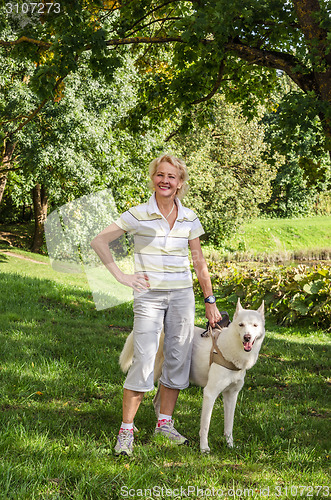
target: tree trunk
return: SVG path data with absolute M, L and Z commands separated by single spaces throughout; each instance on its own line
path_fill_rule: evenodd
M 47 217 L 48 198 L 44 187 L 38 184 L 32 189 L 35 224 L 35 228 L 32 247 L 31 250 L 35 253 L 39 253 L 43 243 L 44 231 L 44 224 Z
M 318 95 L 319 100 L 322 101 L 326 108 L 331 106 L 331 53 L 329 49 L 329 43 L 328 39 L 329 35 L 328 30 L 319 22 L 321 10 L 321 2 L 318 0 L 292 0 L 303 35 L 313 62 L 313 73 L 315 84 L 313 89 Z M 326 139 L 326 144 L 331 160 L 331 121 L 329 112 L 322 111 L 319 115 L 321 120 Z
M 6 186 L 9 168 L 10 168 L 10 164 L 16 144 L 17 143 L 11 143 L 10 141 L 6 141 L 4 149 L 3 152 L 1 156 L 0 173 L 0 203 L 1 203 L 3 196 L 4 191 Z
M 325 138 L 326 149 L 329 154 L 330 159 L 331 161 L 331 120 L 330 118 L 326 118 L 324 117 L 326 116 L 321 113 L 319 115 L 322 126 L 324 132 Z
M 1 203 L 3 196 L 3 195 L 7 181 L 7 172 L 2 174 L 0 172 L 0 203 Z

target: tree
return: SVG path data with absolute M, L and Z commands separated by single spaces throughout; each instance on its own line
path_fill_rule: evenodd
M 46 219 L 49 204 L 60 204 L 95 189 L 103 183 L 102 176 L 106 169 L 110 174 L 110 168 L 105 165 L 104 151 L 108 128 L 101 114 L 97 114 L 90 104 L 96 93 L 101 99 L 102 91 L 98 92 L 98 85 L 94 81 L 94 88 L 84 88 L 84 75 L 82 71 L 76 74 L 74 81 L 68 77 L 66 89 L 66 94 L 58 95 L 55 103 L 46 103 L 38 114 L 38 119 L 29 121 L 17 136 L 15 155 L 11 167 L 7 169 L 9 176 L 15 167 L 15 177 L 19 176 L 18 189 L 16 189 L 16 200 L 18 204 L 22 198 L 27 198 L 31 193 L 33 202 L 35 225 L 35 229 L 32 247 L 32 251 L 39 252 L 42 245 L 44 231 L 43 226 Z M 12 176 L 11 180 L 15 182 Z
M 267 203 L 261 205 L 262 212 L 269 216 L 286 217 L 313 215 L 320 194 L 329 190 L 331 186 L 331 165 L 329 157 L 322 149 L 320 139 L 323 134 L 320 123 L 317 117 L 306 115 L 297 124 L 296 117 L 290 118 L 290 105 L 286 98 L 286 92 L 284 92 L 285 97 L 280 104 L 275 106 L 274 109 L 264 115 L 263 120 L 265 128 L 265 141 L 271 146 L 269 151 L 278 153 L 284 159 L 277 171 L 276 177 L 272 182 L 272 194 Z M 264 157 L 269 163 L 273 164 L 273 158 L 268 158 L 269 152 Z M 284 84 L 287 88 L 288 84 L 285 78 Z M 282 101 L 276 98 L 275 100 Z
M 171 143 L 174 147 L 185 159 L 189 168 L 190 177 L 189 181 L 190 189 L 185 199 L 185 204 L 197 212 L 205 230 L 208 241 L 221 246 L 225 239 L 243 220 L 259 215 L 259 204 L 269 200 L 271 181 L 276 174 L 277 164 L 277 157 L 273 158 L 274 165 L 268 164 L 263 154 L 269 149 L 264 140 L 264 128 L 258 119 L 248 120 L 243 117 L 240 105 L 227 104 L 222 96 L 217 96 L 214 103 L 214 123 L 203 126 L 200 125 L 201 119 L 200 115 L 204 110 L 201 106 L 197 106 L 193 119 L 195 126 L 191 133 L 172 139 Z
M 119 210 L 124 211 L 130 204 L 137 204 L 146 198 L 147 173 L 146 168 L 150 158 L 159 152 L 160 145 L 168 131 L 164 126 L 161 134 L 158 130 L 146 134 L 133 136 L 127 131 L 120 129 L 118 125 L 129 107 L 136 99 L 136 82 L 139 77 L 131 61 L 127 60 L 126 66 L 117 70 L 112 86 L 107 85 L 103 77 L 92 79 L 88 63 L 89 54 L 84 54 L 85 64 L 73 75 L 68 75 L 65 88 L 56 96 L 56 102 L 47 102 L 40 111 L 37 118 L 28 122 L 18 134 L 14 160 L 8 170 L 11 200 L 17 206 L 32 198 L 34 210 L 35 228 L 32 251 L 39 252 L 43 243 L 44 228 L 47 212 L 84 195 L 106 188 L 112 189 Z
M 140 93 L 141 101 L 137 111 L 138 118 L 148 113 L 157 117 L 180 109 L 187 110 L 194 104 L 209 100 L 221 89 L 231 101 L 241 101 L 247 113 L 252 113 L 256 103 L 262 99 L 267 100 L 277 80 L 277 71 L 287 74 L 295 83 L 298 89 L 293 98 L 288 99 L 298 120 L 308 113 L 319 117 L 324 133 L 324 147 L 331 153 L 331 68 L 330 5 L 327 0 L 291 0 L 285 3 L 280 0 L 165 0 L 109 0 L 78 0 L 58 3 L 42 16 L 41 22 L 30 13 L 23 21 L 7 12 L 6 29 L 15 25 L 16 35 L 5 34 L 0 41 L 0 45 L 14 57 L 36 62 L 37 66 L 29 84 L 40 94 L 40 106 L 53 95 L 55 89 L 69 72 L 77 71 L 82 53 L 91 51 L 91 67 L 95 74 L 105 73 L 111 79 L 114 70 L 123 63 L 122 55 L 125 48 L 135 55 L 145 79 Z M 13 140 L 13 131 L 6 135 Z
M 30 63 L 25 64 L 20 61 L 10 57 L 4 58 L 4 52 L 3 50 L 0 59 L 0 121 L 1 125 L 0 132 L 1 145 L 0 160 L 0 203 L 1 203 L 6 185 L 9 172 L 15 170 L 16 166 L 15 161 L 15 151 L 22 128 L 32 120 L 40 110 L 39 97 L 35 95 L 29 86 L 30 75 L 34 71 Z

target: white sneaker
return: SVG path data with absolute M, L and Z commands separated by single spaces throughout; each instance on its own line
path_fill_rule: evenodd
M 166 437 L 170 440 L 178 444 L 189 444 L 189 440 L 185 437 L 180 434 L 174 427 L 174 420 L 169 420 L 171 421 L 167 421 L 159 426 L 157 423 L 154 435 L 162 435 Z
M 134 439 L 133 434 L 133 430 L 121 430 L 117 438 L 117 442 L 114 449 L 116 457 L 117 456 L 122 455 L 131 456 L 133 451 L 133 445 Z

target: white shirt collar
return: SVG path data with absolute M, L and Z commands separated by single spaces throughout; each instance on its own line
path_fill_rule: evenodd
M 156 214 L 161 216 L 161 213 L 157 204 L 156 197 L 154 192 L 147 203 L 147 212 L 149 215 Z M 184 208 L 178 197 L 176 197 L 175 200 L 178 209 L 178 213 L 177 220 L 182 220 L 187 218 L 184 211 Z

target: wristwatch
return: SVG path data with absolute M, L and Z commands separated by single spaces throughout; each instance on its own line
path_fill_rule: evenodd
M 204 299 L 205 304 L 206 303 L 212 304 L 216 302 L 216 299 L 214 295 L 211 295 L 209 296 Z

